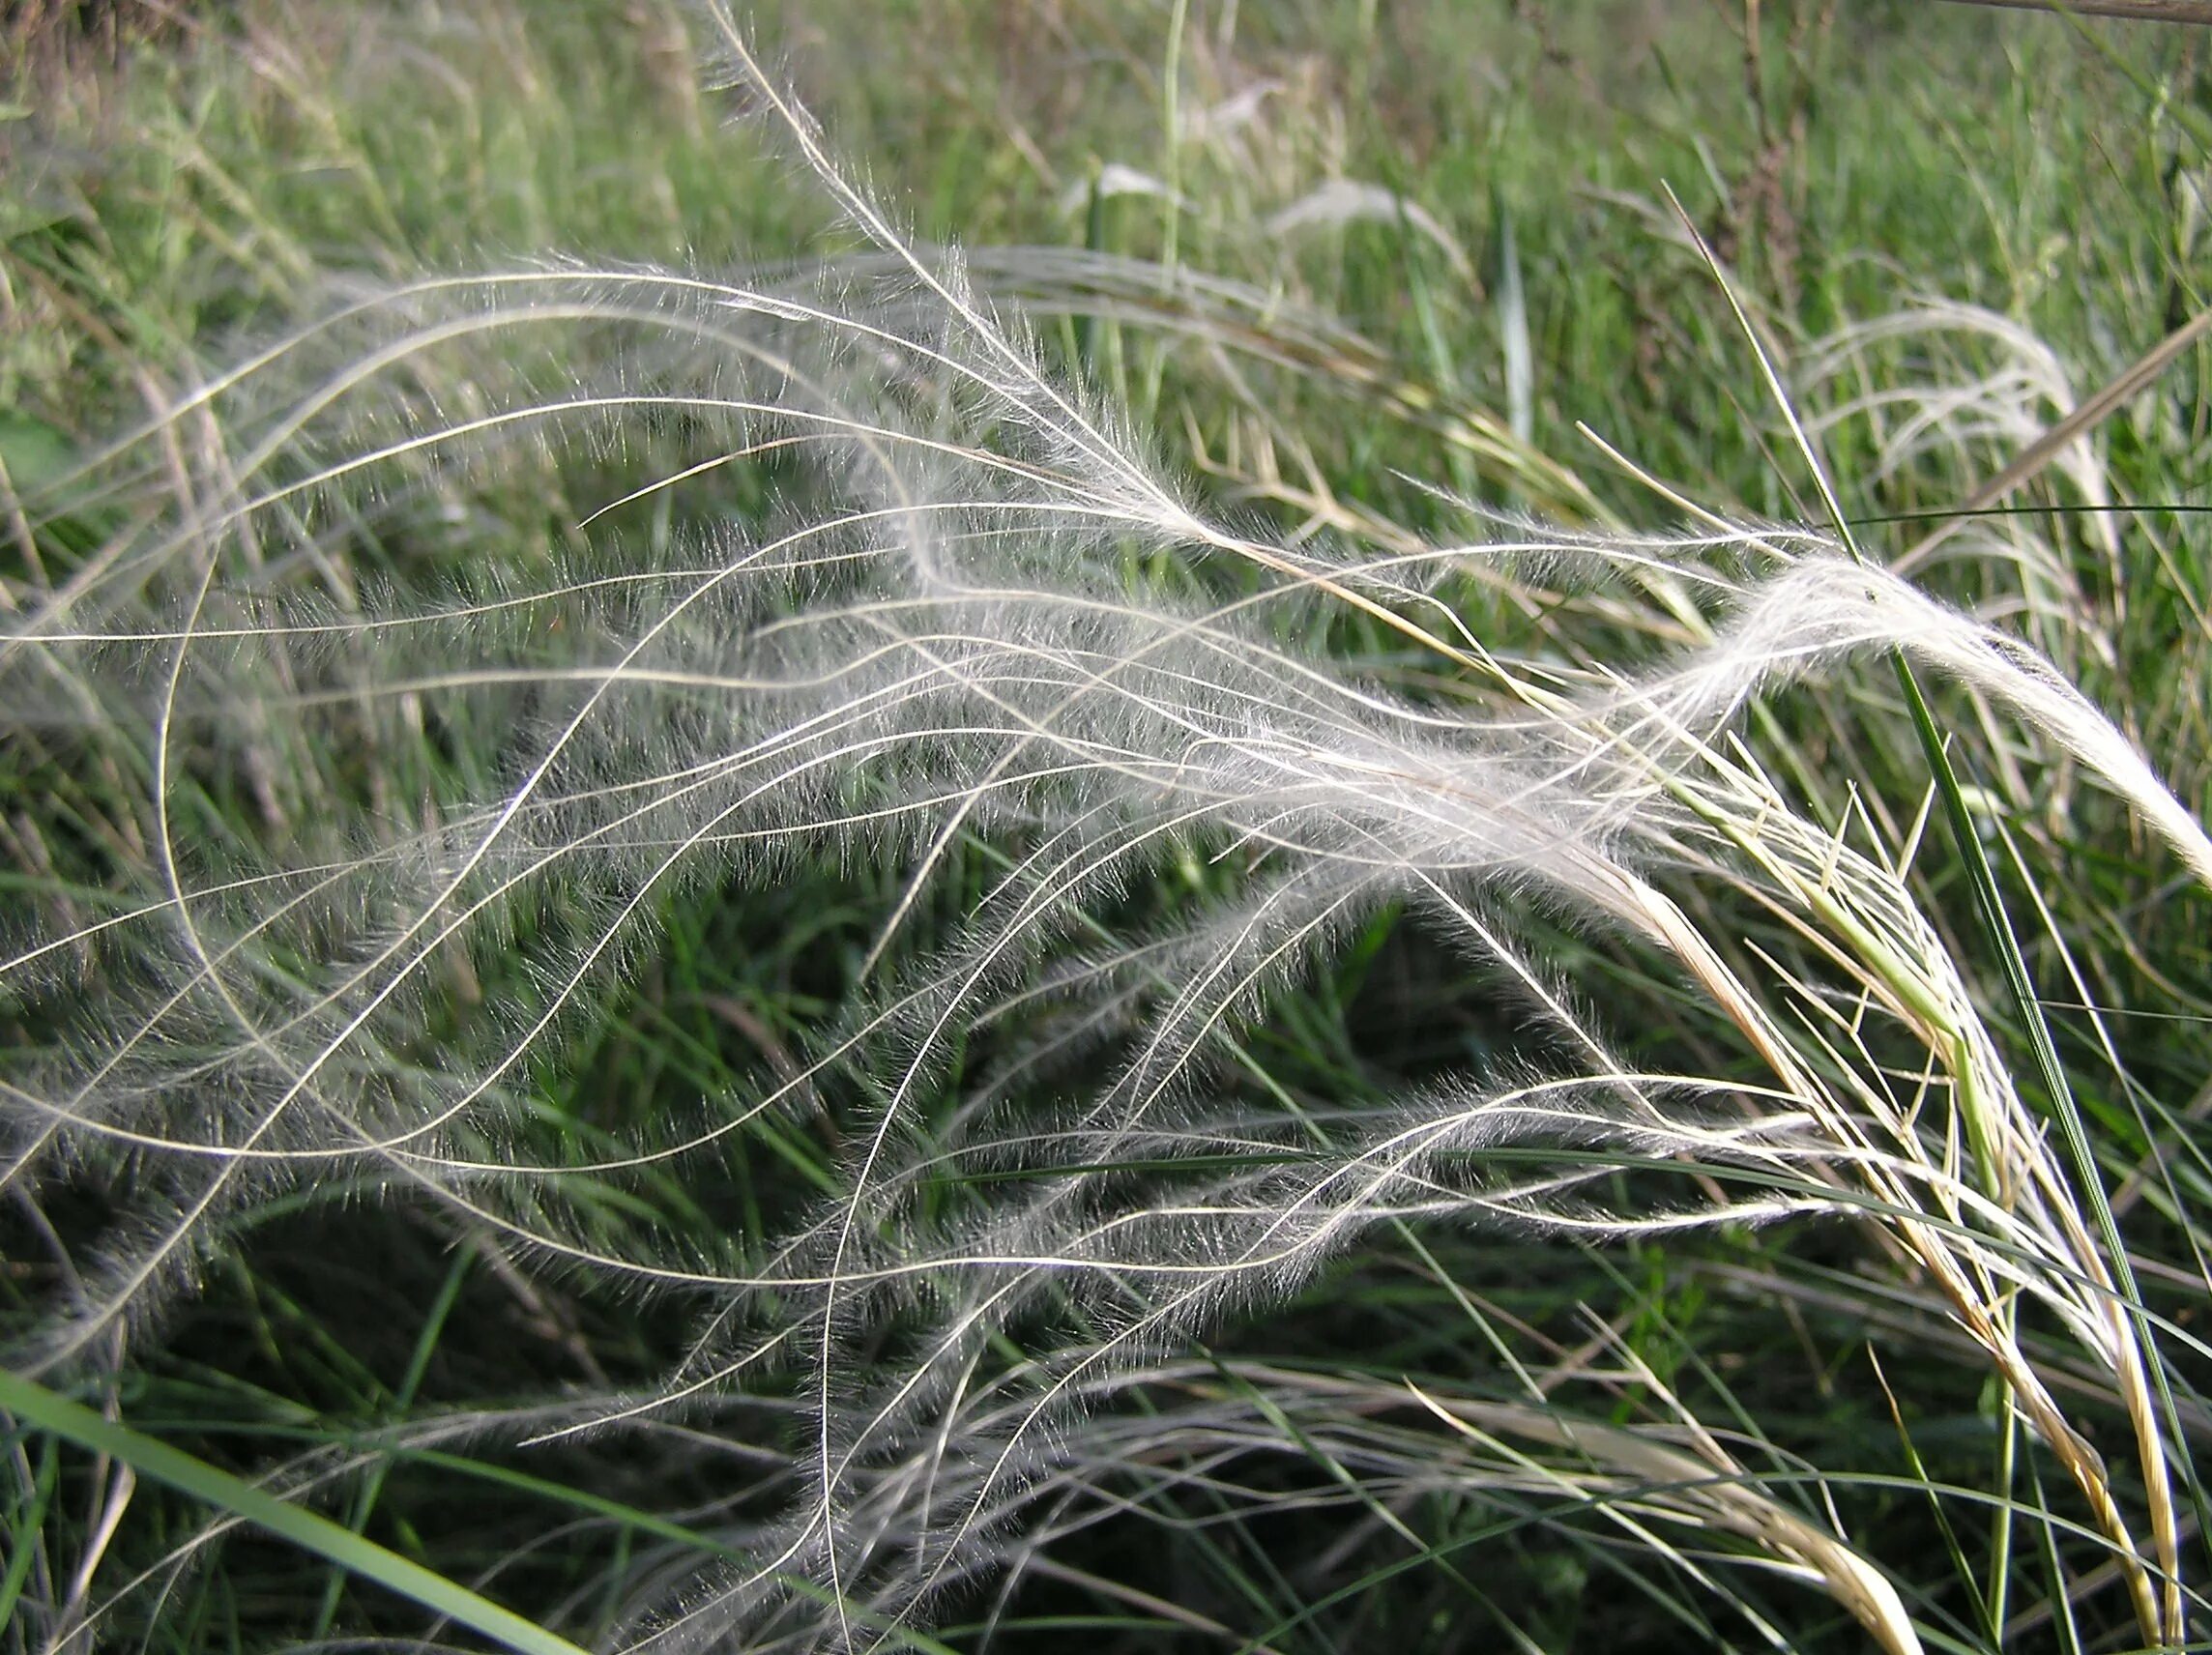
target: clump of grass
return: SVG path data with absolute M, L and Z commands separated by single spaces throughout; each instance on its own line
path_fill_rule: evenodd
M 601 1509 L 670 1548 L 601 1582 L 603 1641 L 629 1647 L 893 1645 L 1030 1576 L 1115 1590 L 1058 1553 L 1132 1514 L 1201 1535 L 1336 1508 L 1508 1625 L 1454 1553 L 1539 1526 L 1648 1590 L 1677 1626 L 1788 1645 L 1818 1611 L 1761 1594 L 1722 1558 L 1798 1582 L 1890 1651 L 2003 1645 L 2029 1553 L 2053 1624 L 2178 1648 L 2202 1599 L 2185 1536 L 2198 1499 L 2192 1335 L 2132 1289 L 2094 1164 L 2052 1147 L 2050 1096 L 1919 867 L 1937 803 L 1980 832 L 1947 769 L 1820 818 L 1778 706 L 1891 654 L 1940 680 L 2022 775 L 2068 767 L 2133 814 L 2176 884 L 2212 879 L 2212 842 L 2132 740 L 2028 645 L 1811 531 L 1710 512 L 1669 534 L 1545 528 L 1437 487 L 1438 537 L 1309 494 L 1297 535 L 1179 483 L 1108 400 L 1055 377 L 961 264 L 898 228 L 717 14 L 731 73 L 870 251 L 754 281 L 650 266 L 556 265 L 370 286 L 198 386 L 25 500 L 26 577 L 0 653 L 14 748 L 99 805 L 44 822 L 33 933 L 3 969 L 22 1040 L 7 1072 L 8 1178 L 67 1263 L 23 1326 L 16 1361 L 56 1382 L 150 1339 L 255 1215 L 332 1190 L 426 1213 L 525 1283 L 591 1277 L 682 1311 L 689 1330 L 662 1373 L 380 1432 L 373 1445 L 289 1467 L 301 1496 L 356 1474 L 365 1453 L 691 1433 L 752 1458 L 697 1523 Z M 1606 1318 L 1645 1309 L 1625 1284 L 1575 1347 L 1493 1309 L 1429 1250 L 1469 1233 L 1558 1250 L 1772 1249 L 1811 1231 L 1839 1250 L 1847 1292 L 1906 1305 L 1917 1339 L 1989 1389 L 1996 1472 L 1966 1485 L 1909 1463 L 1946 1551 L 1936 1569 L 1856 1517 L 1888 1462 L 1812 1454 L 1701 1375 L 1696 1401 Z M 679 1115 L 572 1095 L 562 1070 L 648 972 L 670 912 L 830 866 L 894 870 L 888 897 L 830 974 L 841 1007 L 799 1041 L 754 1026 L 761 1060 Z M 1512 1037 L 1484 1062 L 1327 1094 L 1278 1079 L 1266 1043 L 1393 923 L 1435 939 Z M 1526 436 L 1414 396 L 1365 341 L 1214 282 L 1093 256 L 982 258 L 982 273 L 1388 391 L 1404 413 L 1526 457 Z M 1425 1261 L 1486 1354 L 1485 1380 L 1211 1354 L 1205 1343 L 1291 1307 L 1377 1242 Z M 543 545 L 483 502 L 593 456 L 607 496 Z M 1976 440 L 2010 382 L 1922 397 L 1883 459 Z M 1319 1611 L 1264 1582 L 1254 1644 L 1297 1641 Z M 770 1152 L 810 1186 L 763 1209 L 730 1192 Z M 1515 473 L 1593 518 L 1617 517 L 1570 473 L 1522 457 Z M 1813 359 L 1811 390 L 1904 333 L 1871 325 Z M 1633 1057 L 1625 983 L 1686 1037 Z M 2104 522 L 2114 502 L 2086 449 L 2068 477 Z M 1538 647 L 1488 620 L 1512 605 L 1550 611 Z M 1886 708 L 1835 707 L 1833 731 L 1896 730 Z M 1833 403 L 1823 433 L 1879 414 L 1879 394 Z M 2192 1244 L 2188 1188 L 2144 1175 Z M 213 1532 L 180 1538 L 152 1572 L 174 1579 Z M 2106 1577 L 2127 1608 L 2110 1615 L 2074 1583 Z

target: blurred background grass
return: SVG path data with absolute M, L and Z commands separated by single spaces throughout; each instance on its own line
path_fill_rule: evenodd
M 1814 424 L 1867 545 L 1893 559 L 1956 523 L 1920 576 L 2029 634 L 2134 734 L 2198 815 L 2212 814 L 2212 560 L 2202 523 L 2211 355 L 2198 344 L 1986 517 L 1945 516 L 2054 421 L 2204 307 L 2212 95 L 2205 33 L 1907 3 L 1467 0 L 1006 0 L 883 4 L 812 0 L 755 17 L 833 139 L 926 239 L 968 246 L 984 291 L 1030 307 L 1046 356 L 1124 405 L 1162 461 L 1224 507 L 1387 546 L 1460 531 L 1465 512 L 1426 488 L 1577 524 L 1664 525 L 1679 513 L 1592 439 L 1713 511 L 1818 518 L 1722 294 L 1665 197 L 1669 187 L 1733 277 Z M 562 256 L 710 266 L 857 256 L 813 191 L 707 86 L 689 15 L 658 0 L 14 7 L 10 10 L 0 150 L 0 507 L 99 440 L 365 279 Z M 1362 1253 L 1234 1348 L 1374 1379 L 1479 1376 L 1497 1324 L 1557 1353 L 1586 1342 L 1586 1302 L 1630 1307 L 1613 1331 L 1657 1379 L 1788 1454 L 1867 1468 L 1850 1526 L 1907 1562 L 1964 1547 L 1910 1486 L 1919 1465 L 1987 1467 L 1991 1399 L 1911 1281 L 1875 1281 L 1856 1250 L 1819 1234 L 1589 1252 L 1445 1234 Z M 114 1394 L 133 1423 L 246 1471 L 318 1445 L 339 1456 L 392 1422 L 650 1376 L 683 1348 L 680 1317 L 521 1267 L 443 1218 L 333 1188 L 260 1212 L 161 1337 L 113 1350 Z M 1481 1649 L 1725 1647 L 1752 1635 L 1722 1602 L 1641 1581 L 1598 1538 L 1431 1501 L 1389 1516 L 1301 1515 L 1297 1490 L 1328 1475 L 1284 1420 L 1281 1516 L 1091 1530 L 992 1617 L 999 1647 L 1079 1634 L 1101 1648 Z M 1978 773 L 2032 953 L 2157 1303 L 2197 1326 L 2212 925 L 2115 806 L 1983 730 Z M 656 1549 L 711 1548 L 713 1523 L 771 1494 L 773 1397 L 718 1434 L 534 1451 L 368 1452 L 326 1510 L 589 1641 Z M 694 1110 L 787 1064 L 850 984 L 897 870 L 822 868 L 776 893 L 677 906 L 636 980 L 539 1075 L 548 1139 L 594 1143 L 638 1114 Z M 8 1647 L 253 1648 L 413 1624 L 406 1609 L 240 1530 L 172 1582 L 160 1560 L 206 1514 L 26 1436 L 6 1498 L 20 1601 L 92 1606 L 150 1570 L 92 1629 L 10 1617 Z M 1513 1048 L 1445 950 L 1384 923 L 1270 1016 L 1250 1084 L 1340 1102 Z M 1757 711 L 1777 777 L 1831 824 L 1861 808 L 1901 844 L 1926 792 L 1891 689 L 1852 684 Z M 829 1101 L 812 1130 L 763 1122 L 730 1155 L 725 1185 L 608 1186 L 601 1218 L 731 1258 L 826 1181 L 842 1125 Z M 0 879 L 44 898 L 99 884 L 103 847 L 131 831 L 98 778 L 27 738 L 0 749 Z M 536 554 L 569 538 L 625 474 L 553 459 L 440 482 L 466 508 L 446 544 L 346 547 L 364 569 Z M 1470 582 L 1454 599 L 1498 650 L 1642 659 L 1673 641 L 1642 606 Z M 68 1241 L 18 1210 L 0 1234 L 12 1315 L 68 1263 Z M 0 576 L 44 585 L 99 524 L 0 535 Z M 1685 1019 L 1624 1031 L 1632 1059 L 1729 1072 Z M 1936 1568 L 1912 1589 L 1964 1648 L 1993 1645 L 1955 1576 Z M 2067 1620 L 2023 1588 L 2005 1647 L 2066 1646 Z M 756 510 L 759 475 L 661 498 L 661 511 Z M 456 961 L 448 1018 L 524 988 Z M 1554 960 L 1587 989 L 1622 964 L 1562 932 Z M 979 844 L 934 900 L 948 919 L 993 865 Z M 1798 1607 L 1808 1647 L 1856 1647 L 1854 1623 Z M 1348 623 L 1330 647 L 1391 668 L 1393 641 Z M 203 800 L 205 826 L 283 806 L 269 797 Z M 1751 959 L 1760 915 L 1708 924 Z M 469 789 L 461 757 L 424 791 Z M 1956 874 L 1931 859 L 1934 913 Z M 1409 689 L 1450 694 L 1408 659 Z

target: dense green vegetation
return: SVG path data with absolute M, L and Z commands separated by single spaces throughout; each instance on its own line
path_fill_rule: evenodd
M 2211 349 L 2212 37 L 2199 30 L 1928 6 L 1658 0 L 791 6 L 758 34 L 917 260 L 846 213 L 709 14 L 667 3 L 241 4 L 196 15 L 24 16 L 0 93 L 0 833 L 9 1182 L 0 1215 L 0 1329 L 8 1340 L 0 1649 L 480 1646 L 499 1606 L 573 1645 L 1261 1650 L 2138 1649 L 2206 1638 L 2212 908 L 2185 818 L 2212 819 Z M 1014 748 L 963 747 L 978 705 L 1046 723 L 1082 696 L 1053 676 L 1118 653 L 1191 682 L 1077 732 L 1093 792 L 995 794 Z M 878 546 L 666 608 L 651 582 L 727 562 L 855 502 L 896 524 L 921 575 L 872 574 Z M 878 697 L 870 604 L 918 616 L 898 644 L 973 695 L 816 748 L 807 672 Z M 1484 854 L 1391 839 L 1402 769 L 1428 763 L 1503 794 Z M 1040 513 L 972 615 L 966 544 L 909 525 L 910 486 L 986 540 L 994 499 Z M 508 800 L 529 847 L 613 843 L 608 861 L 483 898 Z M 1320 775 L 1343 732 L 1372 789 L 1320 810 L 1235 769 L 1289 749 Z M 800 756 L 702 828 L 680 782 L 755 740 Z M 1957 611 L 2038 650 L 2111 721 L 2180 801 L 2168 817 L 2118 744 Z M 394 934 L 389 912 L 444 927 L 372 1008 L 329 986 Z M 235 881 L 189 950 L 225 963 L 190 978 L 128 918 Z M 932 283 L 954 244 L 981 305 L 1033 337 L 1060 404 Z M 1766 523 L 1831 535 L 1951 606 L 1923 609 Z M 1557 1129 L 1518 1138 L 1477 1115 L 1573 1079 Z M 1017 1315 L 977 1308 L 1008 1257 L 1055 1266 Z M 982 1515 L 936 1590 L 909 1603 L 961 1500 Z M 1469 1088 L 1490 1089 L 1415 1165 L 1394 1147 Z M 1498 823 L 1595 823 L 1556 867 Z M 828 1556 L 795 1530 L 837 1447 Z M 256 908 L 281 878 L 342 866 L 356 882 Z M 331 1520 L 271 1532 L 246 1481 Z M 311 1118 L 248 1130 L 270 1072 Z M 577 792 L 538 822 L 533 764 Z M 630 721 L 568 752 L 610 693 Z M 970 790 L 989 806 L 875 823 Z M 1052 886 L 1062 843 L 1106 870 Z M 652 793 L 634 835 L 602 796 Z M 824 642 L 774 642 L 839 603 Z

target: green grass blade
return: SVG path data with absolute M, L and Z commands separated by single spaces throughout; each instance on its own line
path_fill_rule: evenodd
M 394 1408 L 403 1412 L 412 1406 L 447 1320 L 454 1305 L 473 1256 L 466 1250 L 457 1251 L 426 1318 L 406 1372 L 392 1401 Z M 356 1495 L 345 1526 L 357 1535 L 364 1530 L 381 1493 L 388 1466 L 380 1464 L 369 1472 Z M 314 1636 L 318 1640 L 328 1636 L 336 1618 L 344 1589 L 345 1570 L 332 1569 L 314 1625 Z
M 0 1578 L 0 1626 L 13 1625 L 16 1606 L 31 1569 L 36 1552 L 35 1541 L 52 1498 L 58 1478 L 59 1456 L 49 1436 L 22 1505 L 17 1508 L 9 1526 L 9 1560 L 4 1578 Z
M 145 1436 L 61 1396 L 27 1376 L 0 1370 L 0 1408 L 19 1420 L 129 1466 L 139 1474 L 209 1503 L 477 1632 L 520 1655 L 585 1655 L 578 1645 L 314 1512 L 287 1502 L 173 1446 Z

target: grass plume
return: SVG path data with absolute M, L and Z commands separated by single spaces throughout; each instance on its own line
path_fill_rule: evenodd
M 450 1425 L 454 1436 L 552 1444 L 676 1430 L 776 1444 L 712 1535 L 619 1576 L 613 1647 L 892 1648 L 1051 1563 L 1051 1545 L 1132 1513 L 1336 1506 L 1419 1550 L 1406 1514 L 1430 1499 L 1573 1528 L 1593 1556 L 1657 1559 L 1780 1648 L 1794 1635 L 1717 1556 L 1820 1593 L 1891 1654 L 2005 1639 L 2003 1595 L 1970 1581 L 1971 1627 L 1841 1512 L 1857 1468 L 1794 1460 L 1745 1423 L 1705 1420 L 1604 1321 L 1581 1350 L 1499 1357 L 1496 1396 L 1202 1353 L 1226 1329 L 1285 1313 L 1366 1244 L 1471 1233 L 1569 1251 L 1817 1231 L 1897 1290 L 1998 1397 L 2009 1481 L 1993 1491 L 1924 1484 L 1937 1507 L 1994 1506 L 2000 1553 L 2030 1527 L 2060 1576 L 2109 1570 L 2143 1647 L 2181 1648 L 2203 1619 L 2202 1571 L 2187 1552 L 2200 1339 L 2135 1298 L 1914 862 L 1920 830 L 1813 808 L 1771 711 L 1894 653 L 1939 682 L 2014 768 L 2088 778 L 2154 839 L 2176 887 L 2212 884 L 2212 841 L 2141 747 L 2058 667 L 2071 575 L 2027 538 L 2011 541 L 2036 646 L 1812 531 L 1711 511 L 1665 534 L 1623 528 L 1569 472 L 1525 466 L 1581 529 L 1499 511 L 1441 485 L 1424 497 L 1458 534 L 1423 536 L 1315 508 L 1300 533 L 1179 478 L 1106 395 L 1050 370 L 1014 296 L 1389 386 L 1364 340 L 1236 285 L 1104 256 L 958 255 L 905 231 L 717 9 L 724 73 L 864 249 L 747 276 L 597 261 L 364 285 L 22 496 L 28 568 L 0 640 L 7 741 L 101 802 L 49 828 L 51 873 L 0 974 L 22 1042 L 0 1080 L 7 1190 L 87 1230 L 10 1359 L 56 1383 L 148 1337 L 255 1215 L 319 1188 L 426 1211 L 521 1275 L 612 1283 L 687 1318 L 684 1352 L 663 1374 Z M 671 911 L 827 867 L 895 872 L 831 1017 L 688 1113 L 563 1112 L 550 1076 L 649 966 Z M 1386 921 L 1434 939 L 1515 1032 L 1513 1049 L 1347 1101 L 1282 1087 L 1253 1054 L 1283 1011 Z M 1883 423 L 1872 478 L 2032 431 L 2073 394 L 2055 356 L 2003 317 L 1935 305 L 1837 333 L 1801 369 L 1813 396 L 1902 339 L 1964 333 L 2006 363 L 1963 387 L 1838 393 L 1813 428 Z M 814 1134 L 813 1189 L 751 1223 L 713 1203 L 738 1160 Z M 558 527 L 483 519 L 492 485 L 560 477 L 581 455 L 612 481 Z M 1608 987 L 1629 974 L 1692 1029 L 1709 1062 L 1647 1060 Z M 2116 570 L 2115 492 L 2087 438 L 2056 462 Z M 1491 635 L 1473 594 L 1561 614 L 1555 649 Z M 1411 209 L 1381 187 L 1346 186 L 1277 228 Z M 359 1467 L 347 1457 L 294 1468 L 302 1495 Z M 1460 244 L 1424 211 L 1412 223 L 1470 278 Z M 1291 1494 L 1255 1465 L 1284 1458 L 1311 1475 Z M 2120 1416 L 2126 1462 L 2085 1421 Z

